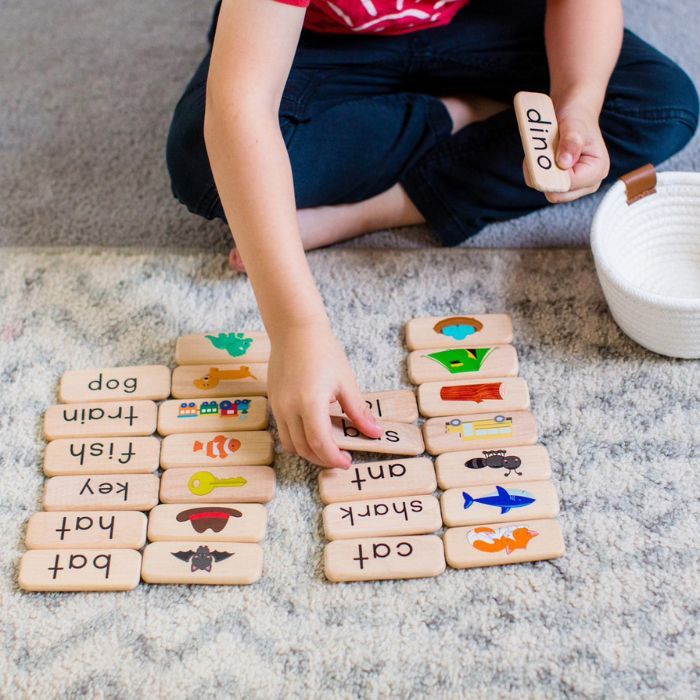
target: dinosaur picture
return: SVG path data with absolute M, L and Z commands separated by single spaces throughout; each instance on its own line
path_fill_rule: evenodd
M 212 344 L 216 348 L 225 351 L 232 357 L 241 357 L 249 350 L 255 339 L 246 336 L 241 332 L 234 332 L 232 333 L 220 333 L 216 336 L 210 335 L 205 336 Z

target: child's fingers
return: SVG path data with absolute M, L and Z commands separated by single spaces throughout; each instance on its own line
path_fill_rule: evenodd
M 294 447 L 290 437 L 286 422 L 275 416 L 280 441 L 285 452 L 290 453 L 294 453 Z
M 587 187 L 560 193 L 546 193 L 547 200 L 551 203 L 556 204 L 570 202 L 587 195 L 592 194 L 598 190 L 600 186 L 600 183 Z
M 289 428 L 290 438 L 293 444 L 293 451 L 305 459 L 313 463 L 318 464 L 318 457 L 313 451 L 309 445 L 306 438 L 302 421 L 301 416 L 294 416 L 288 424 Z
M 332 438 L 330 417 L 327 408 L 321 405 L 314 410 L 305 415 L 303 421 L 303 426 L 306 440 L 310 448 L 316 456 L 316 463 L 327 467 L 348 469 L 351 462 L 350 454 L 342 450 L 336 445 Z
M 585 141 L 585 125 L 574 119 L 567 119 L 559 122 L 559 141 L 558 141 L 556 158 L 559 168 L 567 170 L 573 167 L 578 161 L 581 155 Z
M 370 410 L 356 386 L 345 386 L 340 391 L 337 398 L 340 405 L 343 411 L 356 427 L 365 435 L 372 438 L 380 437 L 382 433 L 382 429 L 380 424 L 376 418 L 371 414 Z

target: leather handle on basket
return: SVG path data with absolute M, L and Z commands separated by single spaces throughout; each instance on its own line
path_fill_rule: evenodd
M 655 168 L 652 164 L 647 164 L 622 176 L 619 179 L 624 182 L 627 196 L 627 204 L 630 205 L 645 197 L 655 193 L 657 180 Z

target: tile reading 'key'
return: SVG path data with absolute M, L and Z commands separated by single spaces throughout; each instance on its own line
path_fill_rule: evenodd
M 45 510 L 50 511 L 83 510 L 150 510 L 158 501 L 159 478 L 151 474 L 111 474 L 86 476 L 57 476 L 46 480 L 43 503 Z
M 104 548 L 122 548 L 139 549 L 144 545 L 146 538 L 147 517 L 144 513 L 132 511 L 69 511 L 67 512 L 41 512 L 33 514 L 28 522 L 25 543 L 28 549 L 44 549 L 67 548 L 81 549 Z
M 471 450 L 441 454 L 436 458 L 435 465 L 438 481 L 441 489 L 445 490 L 456 487 L 476 485 L 486 485 L 500 483 L 517 483 L 523 481 L 536 481 L 549 479 L 551 475 L 551 465 L 547 450 L 543 445 L 513 446 L 506 449 Z
M 152 473 L 159 467 L 160 441 L 154 437 L 97 438 L 74 438 L 53 440 L 47 444 L 43 463 L 44 473 L 48 476 L 81 474 L 120 473 Z
M 420 428 L 414 424 L 381 421 L 383 431 L 381 437 L 374 439 L 363 435 L 348 419 L 335 417 L 332 421 L 332 436 L 336 444 L 342 449 L 353 451 L 360 451 L 413 456 L 422 453 L 425 448 Z
M 431 534 L 437 531 L 443 525 L 438 499 L 431 495 L 422 495 L 329 504 L 323 510 L 323 523 L 326 536 L 329 540 L 382 536 Z
M 130 549 L 39 549 L 26 552 L 22 557 L 19 569 L 19 586 L 25 591 L 125 591 L 134 589 L 140 581 L 141 553 Z
M 194 364 L 244 362 L 265 363 L 269 360 L 271 346 L 269 338 L 266 333 L 259 331 L 236 331 L 232 332 L 217 332 L 201 334 L 184 335 L 177 339 L 175 358 L 178 365 L 190 365 Z
M 260 430 L 268 427 L 267 399 L 263 397 L 228 397 L 224 399 L 198 399 L 165 401 L 159 406 L 158 417 L 158 432 L 162 435 L 180 433 Z
M 421 384 L 426 382 L 458 379 L 517 376 L 518 370 L 518 362 L 516 350 L 512 345 L 499 345 L 483 346 L 464 345 L 453 348 L 435 348 L 412 351 L 407 357 L 407 370 L 410 381 L 414 384 Z
M 121 367 L 68 371 L 62 376 L 59 389 L 60 401 L 64 403 L 145 399 L 160 400 L 169 397 L 171 373 L 168 367 L 157 365 L 145 366 Z
M 231 395 L 248 396 L 263 396 L 267 394 L 267 364 L 244 363 L 246 364 L 216 364 L 188 365 L 176 367 L 172 377 L 172 395 L 176 398 L 211 398 L 226 397 Z
M 149 544 L 144 550 L 141 576 L 146 583 L 175 584 L 242 585 L 255 583 L 262 574 L 263 555 L 261 545 L 249 543 L 211 542 L 199 541 L 162 541 Z
M 207 433 L 195 433 L 173 434 L 165 437 L 162 442 L 160 460 L 162 468 L 217 465 L 221 466 L 238 465 L 270 465 L 274 456 L 272 435 L 267 431 L 243 431 L 245 432 Z
M 49 407 L 44 415 L 44 434 L 47 439 L 93 436 L 110 437 L 149 435 L 155 431 L 157 419 L 157 405 L 152 401 L 117 401 L 113 402 L 63 404 Z
M 564 555 L 565 547 L 560 526 L 556 520 L 530 520 L 505 524 L 494 523 L 469 527 L 448 528 L 444 535 L 445 554 L 449 566 L 457 569 L 529 562 L 556 558 Z
M 551 481 L 525 482 L 514 485 L 501 483 L 496 485 L 465 487 L 449 489 L 442 494 L 441 501 L 442 514 L 445 525 L 450 527 L 491 522 L 507 522 L 524 519 L 547 518 L 556 516 L 559 511 L 559 501 L 554 487 Z
M 362 393 L 363 399 L 373 415 L 382 420 L 398 422 L 413 423 L 418 419 L 418 410 L 416 397 L 413 391 L 407 390 Z M 333 403 L 330 407 L 330 414 L 335 417 L 344 415 L 338 403 Z
M 265 466 L 241 466 L 237 467 L 179 468 L 166 470 L 162 475 L 160 497 L 164 503 L 224 503 L 228 502 L 257 503 L 268 503 L 275 495 L 275 474 L 272 468 Z
M 324 552 L 324 569 L 326 577 L 333 582 L 396 579 L 405 579 L 437 576 L 445 570 L 445 560 L 442 540 L 436 535 L 420 535 L 416 536 L 383 537 L 342 540 L 333 541 L 326 545 Z
M 479 347 L 492 344 L 511 344 L 513 337 L 512 323 L 509 316 L 501 314 L 486 314 L 475 316 L 469 315 L 459 316 L 418 318 L 408 321 L 405 328 L 406 343 L 410 351 L 431 348 L 459 348 L 468 343 L 473 347 Z
M 319 485 L 320 497 L 324 504 L 365 499 L 431 494 L 437 487 L 435 472 L 431 458 L 420 457 L 418 458 L 398 458 L 375 462 L 355 463 L 348 469 L 324 469 L 319 472 Z

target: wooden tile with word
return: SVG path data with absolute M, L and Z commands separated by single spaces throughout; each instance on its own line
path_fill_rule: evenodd
M 162 441 L 160 458 L 161 468 L 166 469 L 177 467 L 203 466 L 210 465 L 228 466 L 239 465 L 268 465 L 272 463 L 274 455 L 272 434 L 267 431 L 241 431 L 243 432 L 209 433 L 183 433 L 166 436 Z
M 120 473 L 152 473 L 159 467 L 160 441 L 154 437 L 130 437 L 108 438 L 93 437 L 95 438 L 71 438 L 54 440 L 48 443 L 45 451 L 43 467 L 46 476 L 81 474 Z
M 144 548 L 141 575 L 146 583 L 157 584 L 247 585 L 255 582 L 262 576 L 263 553 L 260 545 L 251 543 L 213 542 L 201 540 L 163 541 L 150 543 Z
M 341 582 L 432 577 L 442 574 L 446 567 L 442 539 L 435 535 L 409 535 L 407 536 L 352 539 L 331 541 L 324 549 L 324 569 L 326 577 L 332 582 Z
M 516 485 L 504 484 L 461 487 L 446 490 L 440 498 L 444 524 L 450 527 L 477 524 L 487 522 L 509 522 L 517 520 L 555 517 L 559 511 L 559 501 L 552 481 L 539 481 L 537 482 L 522 482 Z
M 546 93 L 520 92 L 515 95 L 514 102 L 515 112 L 525 155 L 525 166 L 529 176 L 529 185 L 540 192 L 567 192 L 571 186 L 570 171 L 560 169 L 556 162 L 556 150 L 558 146 L 558 124 L 552 100 Z
M 517 377 L 511 378 L 478 379 L 423 383 L 418 388 L 418 398 L 421 415 L 428 417 L 444 416 L 473 413 L 481 413 L 489 411 L 507 411 L 527 409 L 531 405 L 526 381 Z
M 260 430 L 268 427 L 268 406 L 266 397 L 228 397 L 220 400 L 211 399 L 169 400 L 159 405 L 158 418 L 158 432 L 163 436 L 178 433 L 184 433 L 218 431 L 237 431 Z
M 242 466 L 238 467 L 210 467 L 182 468 L 170 469 L 163 473 L 161 480 L 160 498 L 163 503 L 225 503 L 229 502 L 254 503 L 267 503 L 274 497 L 276 480 L 274 470 L 266 466 Z
M 444 490 L 456 487 L 546 480 L 551 477 L 551 465 L 547 449 L 542 445 L 527 445 L 525 446 L 516 446 L 505 449 L 470 450 L 440 454 L 436 459 L 435 466 L 439 487 Z
M 427 451 L 434 456 L 447 452 L 469 449 L 503 448 L 515 445 L 534 444 L 537 440 L 537 425 L 534 415 L 528 411 L 510 411 L 503 413 L 465 414 L 453 417 L 430 418 L 423 424 L 423 432 Z
M 152 474 L 102 474 L 104 475 L 64 476 L 55 476 L 46 480 L 43 501 L 44 509 L 48 511 L 94 510 L 150 510 L 158 501 L 159 478 Z
M 469 527 L 448 528 L 444 534 L 444 543 L 446 559 L 450 567 L 458 569 L 530 562 L 558 558 L 564 554 L 565 546 L 560 525 L 556 520 L 545 519 L 512 522 L 507 524 L 494 523 Z
M 176 345 L 175 362 L 179 365 L 187 365 L 211 363 L 223 363 L 240 362 L 265 363 L 269 361 L 271 347 L 269 338 L 265 332 L 257 331 L 236 331 L 234 332 L 219 332 L 185 335 L 178 338 Z
M 432 348 L 455 348 L 464 347 L 466 342 L 472 347 L 497 344 L 511 344 L 513 337 L 513 329 L 510 317 L 503 314 L 483 314 L 481 315 L 459 315 L 444 317 L 436 317 L 418 318 L 408 321 L 405 328 L 406 343 L 409 350 L 418 350 Z
M 383 430 L 382 435 L 376 439 L 370 438 L 364 435 L 346 418 L 335 417 L 331 419 L 332 425 L 332 436 L 336 444 L 342 449 L 352 451 L 360 451 L 413 456 L 423 453 L 425 448 L 420 428 L 414 424 L 380 421 Z
M 383 536 L 417 535 L 434 533 L 442 527 L 442 520 L 439 502 L 433 495 L 422 495 L 329 504 L 323 510 L 323 524 L 326 538 L 330 540 Z
M 146 543 L 147 519 L 145 513 L 133 511 L 55 511 L 53 512 L 38 512 L 31 516 L 28 522 L 25 542 L 27 549 L 50 549 L 63 548 L 86 549 L 120 548 L 139 549 Z
M 254 503 L 224 503 L 205 506 L 194 506 L 175 504 L 159 504 L 150 512 L 148 519 L 148 541 L 192 540 L 213 541 L 258 542 L 264 538 L 267 524 L 267 511 L 264 505 Z
M 411 351 L 407 359 L 407 369 L 409 380 L 414 384 L 421 384 L 427 382 L 466 378 L 512 377 L 518 375 L 518 361 L 516 349 L 511 345 L 494 345 L 478 347 L 461 345 L 453 348 L 435 348 Z
M 322 469 L 318 476 L 320 497 L 324 504 L 369 499 L 430 494 L 434 492 L 437 487 L 435 471 L 432 460 L 426 457 L 409 458 L 403 459 L 399 457 L 375 462 L 355 463 L 348 469 Z
M 61 378 L 59 388 L 59 400 L 64 403 L 81 403 L 99 401 L 134 400 L 161 400 L 170 396 L 171 374 L 169 367 L 159 365 L 103 368 L 67 371 Z
M 174 368 L 172 379 L 172 396 L 179 399 L 210 398 L 220 398 L 232 395 L 244 396 L 265 396 L 267 392 L 267 378 L 268 364 L 217 364 L 185 365 Z
M 416 422 L 418 418 L 418 408 L 415 393 L 410 390 L 397 390 L 368 393 L 363 393 L 363 399 L 374 416 L 382 420 L 410 423 Z M 330 405 L 330 416 L 345 416 L 337 402 Z
M 157 419 L 157 406 L 152 400 L 142 401 L 123 401 L 67 404 L 54 405 L 47 409 L 44 418 L 44 434 L 47 439 L 93 436 L 110 437 L 151 435 L 155 430 Z
M 134 589 L 140 583 L 141 563 L 141 553 L 130 549 L 74 549 L 37 549 L 28 551 L 21 557 L 18 580 L 20 588 L 26 591 L 50 591 L 63 592 L 86 591 L 126 591 Z

